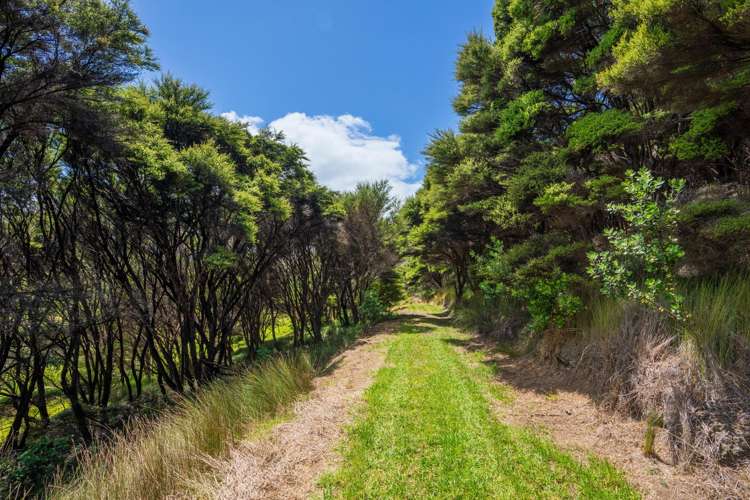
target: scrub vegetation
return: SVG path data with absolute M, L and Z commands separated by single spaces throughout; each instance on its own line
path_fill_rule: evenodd
M 452 105 L 461 118 L 458 131 L 438 131 L 425 151 L 429 161 L 423 188 L 399 210 L 403 276 L 411 293 L 448 303 L 463 323 L 505 342 L 516 343 L 599 388 L 594 397 L 611 407 L 651 423 L 652 432 L 665 432 L 672 444 L 671 463 L 743 464 L 749 455 L 747 418 L 750 414 L 748 358 L 750 347 L 748 280 L 750 185 L 747 126 L 750 67 L 747 63 L 750 11 L 746 2 L 701 0 L 695 2 L 626 0 L 610 2 L 539 0 L 496 0 L 493 13 L 494 34 L 471 34 L 458 55 L 455 74 L 461 88 Z
M 438 319 L 448 315 L 512 352 L 581 380 L 599 406 L 642 420 L 646 429 L 641 452 L 651 456 L 666 438 L 672 466 L 738 467 L 750 461 L 750 143 L 750 3 L 738 0 L 650 1 L 494 0 L 494 34 L 469 34 L 456 59 L 458 130 L 435 131 L 426 149 L 426 174 L 420 191 L 406 201 L 395 200 L 387 181 L 363 183 L 351 192 L 335 192 L 316 181 L 304 152 L 273 130 L 256 130 L 214 114 L 208 92 L 167 72 L 151 83 L 135 82 L 145 72 L 160 69 L 148 45 L 148 30 L 126 0 L 3 0 L 0 11 L 0 496 L 144 498 L 177 495 L 246 437 L 279 421 L 333 356 L 409 296 L 414 311 L 439 318 L 407 321 L 390 346 L 389 361 L 368 393 L 367 404 L 344 446 L 345 464 L 324 482 L 330 496 L 453 497 L 627 497 L 636 495 L 612 467 L 595 458 L 583 464 L 527 430 L 510 427 L 493 417 L 491 406 L 513 396 L 456 346 L 463 335 Z

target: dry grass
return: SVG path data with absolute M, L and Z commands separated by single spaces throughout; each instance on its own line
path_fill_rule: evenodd
M 742 374 L 725 368 L 713 346 L 718 339 L 732 339 L 733 346 L 740 333 L 730 325 L 738 324 L 725 318 L 722 322 L 720 310 L 726 312 L 729 292 L 714 288 L 712 292 L 698 289 L 693 293 L 702 298 L 692 303 L 691 322 L 686 326 L 677 326 L 654 313 L 637 307 L 602 302 L 599 307 L 609 308 L 615 311 L 592 311 L 591 317 L 607 319 L 590 322 L 606 333 L 606 321 L 616 318 L 610 326 L 608 334 L 591 333 L 580 337 L 575 345 L 567 345 L 566 358 L 577 358 L 578 372 L 587 373 L 606 405 L 641 419 L 655 414 L 662 422 L 669 440 L 672 464 L 688 464 L 698 462 L 715 467 L 743 462 L 750 456 L 750 402 L 746 379 Z M 706 332 L 699 338 L 689 329 L 709 324 L 718 325 L 710 332 Z
M 232 446 L 247 433 L 250 423 L 273 415 L 289 405 L 301 394 L 311 390 L 315 369 L 305 353 L 271 359 L 238 379 L 217 382 L 191 400 L 185 400 L 177 410 L 154 423 L 142 422 L 126 435 L 119 437 L 96 452 L 83 453 L 79 475 L 70 484 L 59 484 L 51 490 L 51 497 L 65 499 L 120 499 L 163 498 L 181 492 L 193 477 L 211 468 L 208 461 L 227 456 Z

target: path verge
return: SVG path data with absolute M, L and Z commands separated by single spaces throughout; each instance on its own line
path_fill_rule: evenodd
M 392 321 L 378 326 L 371 334 L 359 340 L 349 349 L 335 358 L 321 376 L 314 381 L 315 387 L 308 397 L 296 403 L 289 420 L 273 428 L 263 437 L 245 442 L 232 451 L 228 460 L 215 464 L 217 480 L 213 484 L 203 485 L 201 496 L 223 499 L 297 499 L 308 498 L 314 493 L 318 477 L 336 465 L 337 460 L 336 447 L 352 417 L 352 412 L 377 371 L 382 367 L 385 355 L 380 346 L 399 323 Z

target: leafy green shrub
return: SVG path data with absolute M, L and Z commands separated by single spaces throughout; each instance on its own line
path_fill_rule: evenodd
M 5 480 L 6 485 L 0 489 L 0 493 L 12 497 L 12 492 L 3 490 L 11 485 L 19 492 L 34 493 L 40 491 L 57 470 L 65 464 L 71 450 L 71 443 L 69 439 L 63 438 L 52 438 L 45 435 L 34 441 L 14 459 L 7 459 L 1 466 L 0 474 Z
M 482 256 L 476 256 L 475 273 L 480 280 L 479 286 L 488 299 L 513 304 L 527 312 L 530 318 L 530 327 L 535 331 L 541 331 L 552 325 L 561 328 L 576 314 L 582 305 L 582 301 L 572 290 L 577 280 L 575 276 L 560 269 L 559 264 L 567 259 L 580 248 L 580 244 L 554 246 L 541 256 L 536 257 L 540 250 L 533 247 L 540 243 L 531 241 L 513 247 L 506 252 L 503 247 L 502 242 L 495 240 Z
M 561 207 L 583 207 L 590 206 L 591 202 L 574 193 L 575 183 L 562 182 L 549 185 L 545 189 L 543 194 L 534 200 L 534 204 L 541 209 L 545 214 Z
M 577 151 L 590 147 L 600 149 L 607 146 L 610 138 L 617 137 L 640 130 L 644 126 L 629 112 L 615 109 L 611 109 L 600 113 L 589 113 L 578 119 L 568 128 L 567 133 L 570 148 Z
M 571 318 L 575 316 L 583 304 L 580 298 L 571 292 L 571 286 L 575 280 L 576 276 L 556 270 L 547 276 L 533 280 L 526 286 L 519 286 L 513 290 L 513 296 L 524 302 L 531 318 L 530 328 L 535 331 L 542 331 L 551 326 L 563 328 Z
M 610 175 L 602 175 L 585 182 L 585 186 L 589 191 L 589 200 L 593 202 L 609 202 L 621 199 L 624 194 L 621 179 Z
M 728 153 L 728 147 L 722 139 L 713 133 L 720 121 L 732 112 L 736 107 L 735 102 L 729 102 L 695 111 L 691 115 L 691 125 L 688 131 L 673 140 L 670 144 L 670 150 L 681 160 L 688 160 L 702 158 L 710 160 L 715 160 Z
M 625 229 L 609 228 L 604 233 L 609 242 L 609 249 L 589 253 L 589 274 L 602 282 L 602 290 L 606 295 L 624 297 L 663 312 L 667 312 L 674 317 L 681 318 L 683 297 L 678 293 L 674 268 L 684 254 L 676 236 L 679 211 L 677 207 L 677 197 L 684 187 L 684 180 L 670 180 L 668 190 L 663 189 L 667 183 L 644 168 L 637 173 L 629 170 L 623 186 L 629 198 L 629 203 L 608 205 L 609 211 L 622 217 L 626 224 Z
M 400 275 L 394 270 L 390 270 L 381 274 L 374 287 L 381 303 L 389 310 L 396 304 L 403 300 L 405 297 Z
M 389 309 L 381 302 L 377 289 L 370 289 L 366 291 L 364 299 L 360 307 L 360 314 L 363 322 L 368 325 L 372 325 L 384 319 Z

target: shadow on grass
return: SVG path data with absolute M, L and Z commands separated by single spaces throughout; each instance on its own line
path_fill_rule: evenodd
M 526 391 L 549 397 L 561 392 L 576 393 L 586 396 L 597 404 L 604 403 L 607 396 L 594 384 L 590 373 L 584 373 L 566 365 L 557 358 L 544 360 L 532 354 L 533 348 L 521 353 L 509 342 L 490 338 L 470 331 L 471 336 L 465 339 L 451 338 L 443 338 L 444 342 L 472 353 L 479 353 L 483 355 L 480 361 L 491 369 L 496 381 L 507 385 L 517 390 Z

